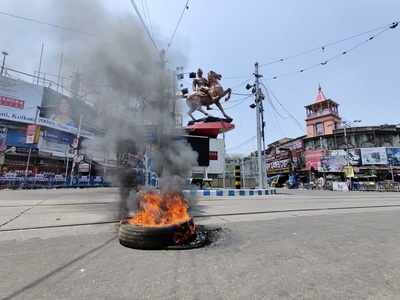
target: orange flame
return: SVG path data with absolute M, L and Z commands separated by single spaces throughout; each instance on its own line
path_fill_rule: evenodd
M 191 218 L 188 212 L 188 204 L 181 194 L 177 193 L 169 193 L 161 195 L 155 192 L 146 192 L 139 195 L 139 211 L 127 220 L 131 224 L 145 226 L 162 226 L 181 223 L 189 221 Z

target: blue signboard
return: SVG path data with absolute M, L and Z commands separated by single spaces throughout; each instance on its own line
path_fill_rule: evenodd
M 75 135 L 65 132 L 57 130 L 51 129 L 45 129 L 47 130 L 43 130 L 43 138 L 49 141 L 57 143 L 66 144 L 72 144 L 72 143 L 74 139 Z
M 48 128 L 42 131 L 42 135 L 39 143 L 39 147 L 40 151 L 48 152 L 53 154 L 53 155 L 65 157 L 69 150 L 70 146 L 73 142 L 75 136 L 69 133 Z
M 400 166 L 400 148 L 386 148 L 388 161 L 389 165 L 394 166 Z
M 24 129 L 8 129 L 7 138 L 7 146 L 24 147 L 29 148 L 30 146 L 30 144 L 26 144 L 26 130 Z
M 25 128 L 17 129 L 13 129 L 9 128 L 7 134 L 7 146 L 10 147 L 16 147 L 16 152 L 24 153 L 28 152 L 29 148 L 32 147 L 32 150 L 36 152 L 37 150 L 37 144 L 27 144 L 26 141 L 26 130 Z

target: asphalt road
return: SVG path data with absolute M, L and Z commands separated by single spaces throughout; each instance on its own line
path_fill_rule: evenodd
M 192 211 L 198 223 L 218 225 L 223 228 L 218 240 L 209 247 L 186 251 L 143 251 L 127 249 L 119 245 L 116 235 L 115 215 L 118 209 L 116 193 L 111 189 L 96 190 L 0 191 L 0 299 L 399 299 L 400 292 L 400 194 L 380 193 L 341 193 L 310 191 L 281 191 L 280 195 L 251 199 L 232 199 L 199 201 Z

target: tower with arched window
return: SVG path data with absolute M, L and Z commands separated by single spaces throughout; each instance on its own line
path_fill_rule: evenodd
M 338 108 L 339 104 L 332 100 L 326 97 L 322 89 L 319 85 L 317 95 L 313 104 L 305 106 L 306 111 L 306 115 L 307 137 L 313 137 L 325 135 L 334 133 L 332 132 L 341 126 L 341 120 Z

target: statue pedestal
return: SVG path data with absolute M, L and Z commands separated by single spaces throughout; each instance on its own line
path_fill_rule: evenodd
M 192 135 L 201 136 L 205 136 L 211 138 L 216 138 L 219 134 L 227 132 L 235 128 L 234 124 L 232 124 L 232 119 L 225 119 L 213 117 L 209 117 L 201 119 L 194 121 L 190 121 L 186 127 L 184 127 L 185 131 Z

